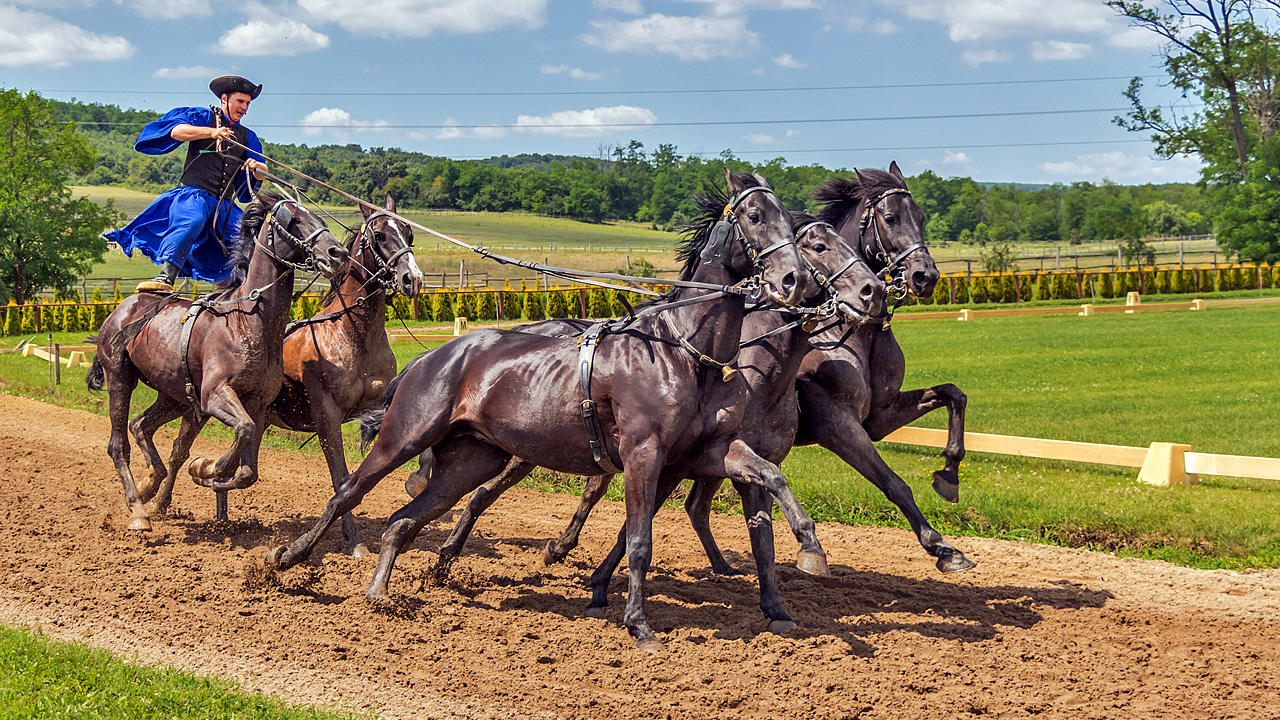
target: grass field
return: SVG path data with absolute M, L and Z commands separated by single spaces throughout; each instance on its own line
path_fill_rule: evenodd
M 966 324 L 947 320 L 915 320 L 894 326 L 908 359 L 907 389 L 953 381 L 969 395 L 968 430 L 974 431 L 1139 446 L 1158 440 L 1186 443 L 1203 452 L 1280 457 L 1280 383 L 1273 335 L 1264 328 L 1280 326 L 1280 306 L 1214 309 L 1206 313 L 1170 312 L 1133 315 L 1112 314 L 1086 319 L 1070 316 L 986 318 Z M 962 502 L 952 507 L 933 496 L 928 475 L 941 464 L 934 450 L 882 444 L 887 461 L 911 484 L 926 515 L 946 534 L 1009 537 L 1110 550 L 1208 567 L 1280 567 L 1280 488 L 1269 482 L 1207 477 L 1196 487 L 1153 488 L 1137 484 L 1134 470 L 974 454 L 962 466 Z M 783 468 L 815 519 L 905 527 L 895 508 L 873 488 L 823 449 L 799 448 Z M 106 396 L 84 390 L 82 369 L 64 371 L 64 385 L 50 390 L 45 363 L 9 354 L 0 356 L 0 389 L 104 413 Z M 267 441 L 275 446 L 298 447 L 305 435 L 273 431 Z M 401 365 L 423 350 L 413 342 L 393 345 Z M 563 490 L 578 483 L 548 475 L 535 480 L 540 487 Z M 943 428 L 946 416 L 936 411 L 917 424 Z M 150 401 L 151 390 L 139 389 L 134 406 Z M 80 335 L 63 334 L 61 342 L 80 342 Z M 351 437 L 351 460 L 360 459 Z
M 107 653 L 72 644 L 56 642 L 28 631 L 0 627 L 0 716 L 8 720 L 37 720 L 49 718 L 91 718 L 95 720 L 135 720 L 139 718 L 165 718 L 176 720 L 334 720 L 364 716 L 340 715 L 313 708 L 291 706 L 266 696 L 249 693 L 231 683 L 167 669 L 159 669 L 118 661 Z

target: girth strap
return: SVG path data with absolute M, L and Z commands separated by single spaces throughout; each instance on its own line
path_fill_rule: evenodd
M 202 415 L 198 398 L 189 366 L 188 359 L 189 345 L 192 332 L 197 316 L 208 307 L 203 297 L 192 302 L 183 320 L 180 342 L 180 365 L 182 372 L 184 384 L 184 391 L 190 404 L 197 415 Z
M 615 474 L 622 471 L 612 463 L 607 450 L 602 428 L 599 421 L 596 406 L 590 395 L 590 385 L 595 353 L 601 339 L 608 331 L 608 321 L 600 321 L 591 325 L 579 339 L 579 362 L 580 376 L 583 398 L 581 402 L 581 413 L 589 444 L 591 448 L 594 460 L 605 472 Z

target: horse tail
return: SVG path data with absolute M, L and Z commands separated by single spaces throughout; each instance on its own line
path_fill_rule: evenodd
M 405 375 L 426 353 L 423 353 L 406 365 L 388 384 L 385 392 L 383 406 L 369 410 L 360 416 L 361 451 L 365 452 L 377 436 L 384 418 L 399 385 Z
M 95 353 L 93 361 L 90 369 L 86 376 L 86 384 L 89 390 L 98 391 L 105 389 L 105 371 L 98 354 Z

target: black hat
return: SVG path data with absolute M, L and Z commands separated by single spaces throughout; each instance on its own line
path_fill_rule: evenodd
M 262 85 L 255 85 L 243 77 L 231 75 L 217 77 L 212 80 L 209 86 L 211 91 L 218 97 L 234 93 L 244 93 L 249 95 L 252 99 L 256 99 L 262 90 Z

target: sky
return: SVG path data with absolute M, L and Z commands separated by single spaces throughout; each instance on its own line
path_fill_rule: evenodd
M 206 86 L 211 77 L 234 72 L 265 86 L 243 122 L 268 141 L 305 144 L 352 143 L 464 158 L 535 152 L 593 157 L 635 139 L 649 151 L 666 142 L 682 154 L 731 152 L 741 159 L 762 163 L 779 156 L 792 165 L 818 164 L 831 168 L 886 167 L 895 159 L 908 175 L 923 171 L 993 182 L 1178 182 L 1198 179 L 1196 158 L 1157 159 L 1148 140 L 1111 122 L 1129 104 L 1122 94 L 1132 76 L 1146 77 L 1144 99 L 1166 103 L 1178 100 L 1162 79 L 1155 37 L 1128 26 L 1098 0 L 359 0 L 0 0 L 0 87 L 36 91 L 45 96 L 157 111 L 216 102 Z

